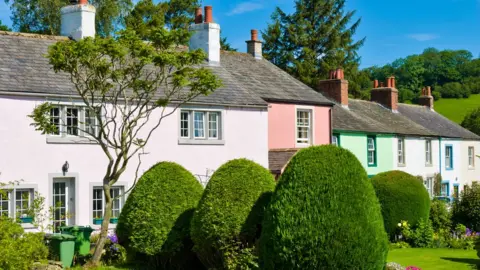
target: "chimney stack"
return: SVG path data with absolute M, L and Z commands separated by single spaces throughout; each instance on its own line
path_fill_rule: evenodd
M 421 96 L 419 98 L 419 104 L 428 108 L 431 110 L 435 109 L 434 108 L 434 99 L 431 93 L 431 87 L 429 86 L 425 87 L 422 90 Z
M 83 38 L 88 37 L 95 37 L 95 16 L 96 10 L 94 6 L 88 4 L 88 0 L 72 0 L 71 3 L 73 4 L 61 8 L 61 35 L 70 37 L 77 41 Z
M 213 22 L 213 17 L 212 6 L 205 6 L 205 16 L 203 24 L 202 19 L 201 10 L 197 9 L 195 13 L 195 23 L 189 26 L 189 31 L 193 32 L 193 33 L 190 39 L 190 50 L 203 49 L 207 55 L 207 60 L 210 65 L 216 66 L 220 65 L 220 25 Z
M 262 59 L 263 57 L 262 46 L 262 42 L 258 40 L 258 31 L 254 29 L 252 30 L 251 31 L 251 39 L 252 40 L 246 41 L 247 45 L 247 53 L 251 54 L 253 56 L 257 59 Z
M 391 110 L 394 112 L 398 112 L 398 91 L 395 87 L 396 85 L 395 78 L 396 77 L 392 76 L 387 78 L 384 86 L 383 82 L 380 82 L 380 87 L 378 87 L 378 82 L 376 79 L 374 82 L 374 88 L 371 92 L 371 101 L 378 103 Z
M 195 15 L 195 24 L 201 24 L 203 21 L 202 9 L 203 8 L 200 7 L 196 8 Z
M 338 69 L 329 71 L 329 80 L 320 80 L 317 87 L 317 91 L 332 99 L 336 102 L 345 107 L 348 107 L 348 81 L 344 79 L 344 73 L 343 69 L 339 68 Z

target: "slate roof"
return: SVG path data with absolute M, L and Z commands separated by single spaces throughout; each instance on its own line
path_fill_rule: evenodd
M 266 100 L 276 100 L 293 103 L 317 104 L 332 105 L 327 99 L 266 60 L 259 60 L 246 53 L 239 53 L 221 52 L 221 67 L 208 66 L 222 80 L 223 86 L 208 96 L 197 97 L 193 102 L 198 103 L 245 106 L 250 105 L 267 106 Z M 66 40 L 65 37 L 48 36 L 29 34 L 6 32 L 0 31 L 0 92 L 49 94 L 58 95 L 77 95 L 66 74 L 54 72 L 44 56 L 47 52 L 49 46 L 61 40 Z
M 413 121 L 399 113 L 395 113 L 379 104 L 374 102 L 354 99 L 349 99 L 348 109 L 338 105 L 334 105 L 332 116 L 332 126 L 334 130 L 347 131 L 358 131 L 376 133 L 408 135 L 431 136 L 437 136 L 438 134 Z
M 398 111 L 403 115 L 407 117 L 418 124 L 421 125 L 438 134 L 442 137 L 459 138 L 470 140 L 480 140 L 480 136 L 477 135 L 462 127 L 456 123 L 448 119 L 436 112 L 431 110 L 427 107 L 423 106 L 404 104 L 399 104 Z
M 280 149 L 278 150 L 270 150 L 269 153 L 269 168 L 271 172 L 277 174 L 281 173 L 283 169 L 293 156 L 297 153 L 298 149 Z

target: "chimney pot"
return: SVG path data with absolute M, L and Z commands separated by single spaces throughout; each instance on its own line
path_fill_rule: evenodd
M 253 41 L 257 41 L 258 39 L 258 31 L 254 29 L 252 29 L 251 32 L 251 40 Z
M 205 6 L 205 23 L 211 23 L 213 22 L 212 7 L 213 6 Z
M 428 96 L 432 96 L 431 93 L 431 88 L 432 87 L 428 86 L 426 88 L 426 95 Z
M 379 86 L 379 81 L 378 80 L 374 80 L 373 84 L 373 88 L 378 88 Z
M 384 82 L 380 82 L 380 87 L 384 87 Z
M 335 74 L 335 79 L 340 79 L 340 80 L 344 79 L 344 74 L 343 69 L 339 68 L 337 68 Z
M 434 99 L 432 95 L 431 94 L 431 87 L 429 86 L 422 88 L 422 94 L 419 98 L 419 104 L 428 108 L 431 110 L 433 110 L 434 106 Z
M 195 24 L 201 24 L 203 21 L 202 9 L 203 8 L 200 7 L 196 8 L 195 15 Z

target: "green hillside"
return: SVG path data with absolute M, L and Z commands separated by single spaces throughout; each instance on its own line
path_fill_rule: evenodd
M 456 122 L 460 124 L 467 113 L 476 108 L 480 107 L 480 94 L 475 94 L 466 99 L 440 99 L 439 101 L 435 101 L 434 106 L 435 111 L 443 115 L 451 120 Z

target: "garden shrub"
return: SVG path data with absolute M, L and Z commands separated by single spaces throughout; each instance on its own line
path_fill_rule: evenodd
M 433 228 L 435 233 L 436 232 L 440 232 L 442 230 L 448 230 L 450 229 L 451 221 L 451 215 L 447 208 L 447 206 L 446 202 L 439 200 L 434 199 L 431 203 L 429 217 L 432 223 Z
M 193 175 L 180 165 L 169 162 L 162 162 L 155 165 L 143 174 L 129 196 L 121 212 L 116 230 L 119 241 L 126 248 L 129 253 L 137 253 L 136 258 L 143 258 L 139 253 L 160 264 L 173 264 L 169 267 L 175 268 L 177 264 L 182 265 L 196 259 L 191 249 L 192 245 L 190 235 L 190 223 L 193 211 L 202 195 L 203 188 Z M 168 267 L 164 265 L 160 267 Z
M 418 223 L 422 219 L 426 220 L 429 218 L 430 204 L 430 200 L 429 195 L 422 183 L 416 177 L 401 171 L 391 171 L 378 174 L 372 178 L 373 185 L 377 196 L 382 207 L 382 214 L 386 231 L 390 238 L 394 239 L 398 222 L 403 220 L 408 222 L 412 227 L 416 227 Z
M 454 224 L 464 224 L 469 228 L 475 231 L 480 231 L 480 185 L 474 185 L 463 190 L 461 195 L 459 199 L 454 202 L 452 212 L 452 220 Z
M 30 269 L 34 262 L 44 262 L 47 260 L 48 250 L 44 243 L 44 233 L 25 233 L 21 225 L 10 219 L 0 217 L 0 269 L 7 270 L 17 270 Z
M 355 156 L 349 150 L 329 145 L 312 147 L 301 150 L 293 157 L 280 178 L 265 215 L 260 243 L 260 262 L 264 269 L 384 269 L 388 246 L 387 237 L 383 227 L 380 205 L 365 170 Z
M 425 248 L 432 247 L 434 242 L 434 233 L 432 225 L 430 220 L 426 219 L 421 219 L 418 223 L 411 236 L 408 240 L 410 242 L 411 246 L 419 248 Z
M 192 238 L 195 244 L 194 249 L 206 267 L 220 269 L 228 269 L 251 268 L 257 263 L 254 251 L 254 246 L 259 236 L 265 207 L 275 186 L 274 178 L 269 171 L 257 163 L 244 159 L 237 159 L 227 162 L 215 171 L 208 183 L 202 198 L 195 212 L 192 222 Z

